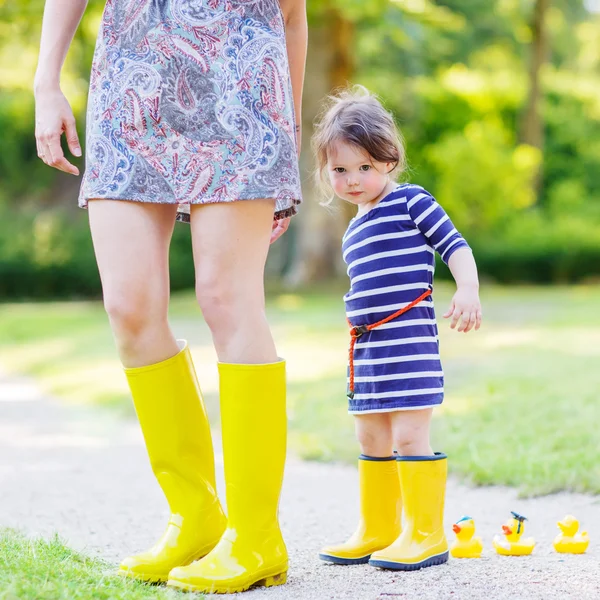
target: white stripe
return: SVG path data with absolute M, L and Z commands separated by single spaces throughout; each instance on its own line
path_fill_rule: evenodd
M 395 267 L 373 271 L 351 278 L 351 283 L 353 284 L 368 279 L 388 275 L 403 273 L 410 273 L 425 270 L 425 271 L 434 272 L 434 268 L 432 265 L 424 264 L 418 264 L 401 267 Z
M 390 374 L 377 376 L 355 377 L 354 381 L 357 383 L 360 382 L 368 382 L 391 381 L 398 380 L 419 379 L 431 377 L 443 377 L 443 371 L 424 371 L 422 372 L 396 374 Z
M 460 237 L 459 237 L 450 244 L 448 246 L 444 251 L 442 255 L 441 256 L 443 260 L 445 256 L 447 254 L 448 250 L 458 243 L 462 242 L 464 238 Z
M 366 309 L 362 309 L 354 311 L 347 311 L 347 317 L 359 316 L 366 314 L 372 314 L 380 312 L 394 312 L 399 310 L 410 304 L 410 302 L 406 302 L 408 303 L 392 304 L 384 306 L 372 307 Z M 431 306 L 431 302 L 424 300 L 415 305 L 415 307 L 422 307 Z
M 441 241 L 434 245 L 434 247 L 436 250 L 449 238 L 456 233 L 458 233 L 456 229 L 457 228 L 453 228 Z
M 360 259 L 356 259 L 349 263 L 347 273 L 349 274 L 351 268 L 371 261 L 385 258 L 415 254 L 419 252 L 424 251 L 435 254 L 433 249 L 428 245 L 424 244 L 424 245 L 414 247 L 400 250 L 386 251 L 369 255 Z
M 430 238 L 433 233 L 445 222 L 449 220 L 449 216 L 447 214 L 443 214 L 445 215 L 433 226 L 425 233 L 424 232 L 425 237 Z
M 414 406 L 406 407 L 384 408 L 378 409 L 360 410 L 348 411 L 348 414 L 360 414 L 379 413 L 383 413 L 401 411 L 418 410 L 432 408 L 440 405 L 435 403 L 434 405 L 430 405 Z
M 421 222 L 430 214 L 437 209 L 438 206 L 437 203 L 433 203 L 430 207 L 420 214 L 418 218 L 413 221 L 417 225 Z
M 410 355 L 393 357 L 389 357 L 377 359 L 363 359 L 354 361 L 354 365 L 372 365 L 374 366 L 388 364 L 392 364 L 424 360 L 439 360 L 439 354 L 416 354 L 414 355 Z
M 404 232 L 396 232 L 389 234 L 383 234 L 369 237 L 361 241 L 356 243 L 348 248 L 343 254 L 343 258 L 345 259 L 349 253 L 366 245 L 372 243 L 379 241 L 395 239 L 400 239 L 410 237 L 421 234 L 421 232 L 417 229 Z
M 386 398 L 396 398 L 426 395 L 432 393 L 438 393 L 443 392 L 443 387 L 439 387 L 435 388 L 428 388 L 417 390 L 397 391 L 379 392 L 375 393 L 355 394 L 354 400 L 364 400 Z
M 364 297 L 368 297 L 388 293 L 411 290 L 424 290 L 429 288 L 429 284 L 425 282 L 417 282 L 419 283 L 404 284 L 368 289 L 345 297 L 345 301 L 352 301 Z
M 437 343 L 439 339 L 435 336 L 419 336 L 411 338 L 406 338 L 398 340 L 388 340 L 373 342 L 361 342 L 359 338 L 357 342 L 356 348 L 369 348 L 386 347 L 407 345 L 417 343 Z M 383 329 L 382 325 L 376 329 Z
M 427 197 L 430 197 L 430 195 L 426 193 L 422 193 L 413 197 L 408 203 L 408 209 L 410 210 L 414 204 L 420 200 Z
M 371 226 L 383 223 L 407 220 L 411 220 L 409 215 L 392 215 L 390 216 L 380 217 L 380 218 L 370 221 L 365 222 L 359 226 L 348 235 L 345 235 L 343 239 L 344 242 L 348 241 L 351 238 L 358 233 Z
M 416 319 L 397 321 L 392 321 L 384 324 L 378 327 L 377 330 L 390 329 L 405 327 L 410 327 L 416 325 L 430 325 L 437 326 L 437 323 L 435 319 Z M 416 338 L 410 338 L 413 339 L 418 339 Z

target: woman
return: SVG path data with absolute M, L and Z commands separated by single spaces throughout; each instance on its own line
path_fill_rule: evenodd
M 277 355 L 265 316 L 263 278 L 268 246 L 284 232 L 301 199 L 297 158 L 300 136 L 299 121 L 307 36 L 305 0 L 109 0 L 105 8 L 92 68 L 87 124 L 86 164 L 79 204 L 88 208 L 91 232 L 103 289 L 104 303 L 130 387 L 154 472 L 170 505 L 171 517 L 163 537 L 147 552 L 124 559 L 119 574 L 147 581 L 165 581 L 178 588 L 206 592 L 236 592 L 257 585 L 276 585 L 286 582 L 287 555 L 278 524 L 277 511 L 286 453 L 285 364 Z M 168 248 L 176 219 L 190 221 L 198 301 L 211 331 L 219 362 L 220 394 L 228 518 L 224 514 L 215 491 L 214 460 L 209 426 L 187 343 L 175 340 L 167 320 L 169 293 Z M 35 83 L 37 148 L 40 159 L 54 168 L 77 175 L 79 170 L 64 157 L 59 140 L 64 131 L 71 153 L 81 156 L 73 114 L 59 86 L 61 66 L 86 5 L 85 0 L 47 0 Z

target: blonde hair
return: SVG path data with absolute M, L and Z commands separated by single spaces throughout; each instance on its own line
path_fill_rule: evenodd
M 328 154 L 335 143 L 341 141 L 362 149 L 376 162 L 395 163 L 388 175 L 394 180 L 407 169 L 406 157 L 403 139 L 391 113 L 385 109 L 378 98 L 362 86 L 356 85 L 331 95 L 326 99 L 323 111 L 318 119 L 312 139 L 312 146 L 317 162 L 316 177 L 317 183 L 324 193 L 329 196 L 328 205 L 333 199 L 332 190 L 326 171 Z

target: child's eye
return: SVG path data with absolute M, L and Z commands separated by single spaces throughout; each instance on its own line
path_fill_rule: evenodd
M 371 169 L 371 165 L 370 165 L 364 164 L 366 165 L 362 165 L 360 168 L 361 171 L 367 171 Z
M 341 173 L 345 172 L 345 168 L 341 167 L 337 167 L 333 170 L 337 173 Z

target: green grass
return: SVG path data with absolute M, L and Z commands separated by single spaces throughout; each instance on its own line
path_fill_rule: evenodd
M 449 329 L 447 322 L 440 322 L 441 349 L 446 375 L 446 402 L 435 412 L 433 441 L 435 448 L 449 453 L 451 470 L 474 484 L 505 484 L 518 487 L 522 494 L 542 494 L 564 489 L 600 493 L 600 453 L 596 424 L 600 418 L 600 371 L 597 367 L 600 357 L 600 286 L 510 288 L 487 286 L 483 287 L 484 325 L 481 331 L 463 335 Z M 354 462 L 359 451 L 353 435 L 353 419 L 346 414 L 345 377 L 348 337 L 341 300 L 342 289 L 291 294 L 272 292 L 267 307 L 280 354 L 288 360 L 290 447 L 306 459 Z M 125 380 L 119 366 L 107 320 L 99 303 L 69 303 L 0 305 L 0 363 L 9 369 L 35 375 L 44 388 L 69 402 L 104 404 L 131 412 Z M 189 338 L 212 419 L 217 419 L 217 377 L 213 347 L 191 293 L 175 294 L 171 307 L 172 325 L 177 335 Z M 439 284 L 434 295 L 439 315 L 444 312 L 452 293 L 451 285 Z
M 148 585 L 116 576 L 114 567 L 100 560 L 89 558 L 70 549 L 63 544 L 58 537 L 50 540 L 38 539 L 30 539 L 15 531 L 3 529 L 0 533 L 0 600 L 75 600 L 84 599 L 107 600 L 194 599 L 204 597 L 196 595 L 191 596 L 161 587 Z

